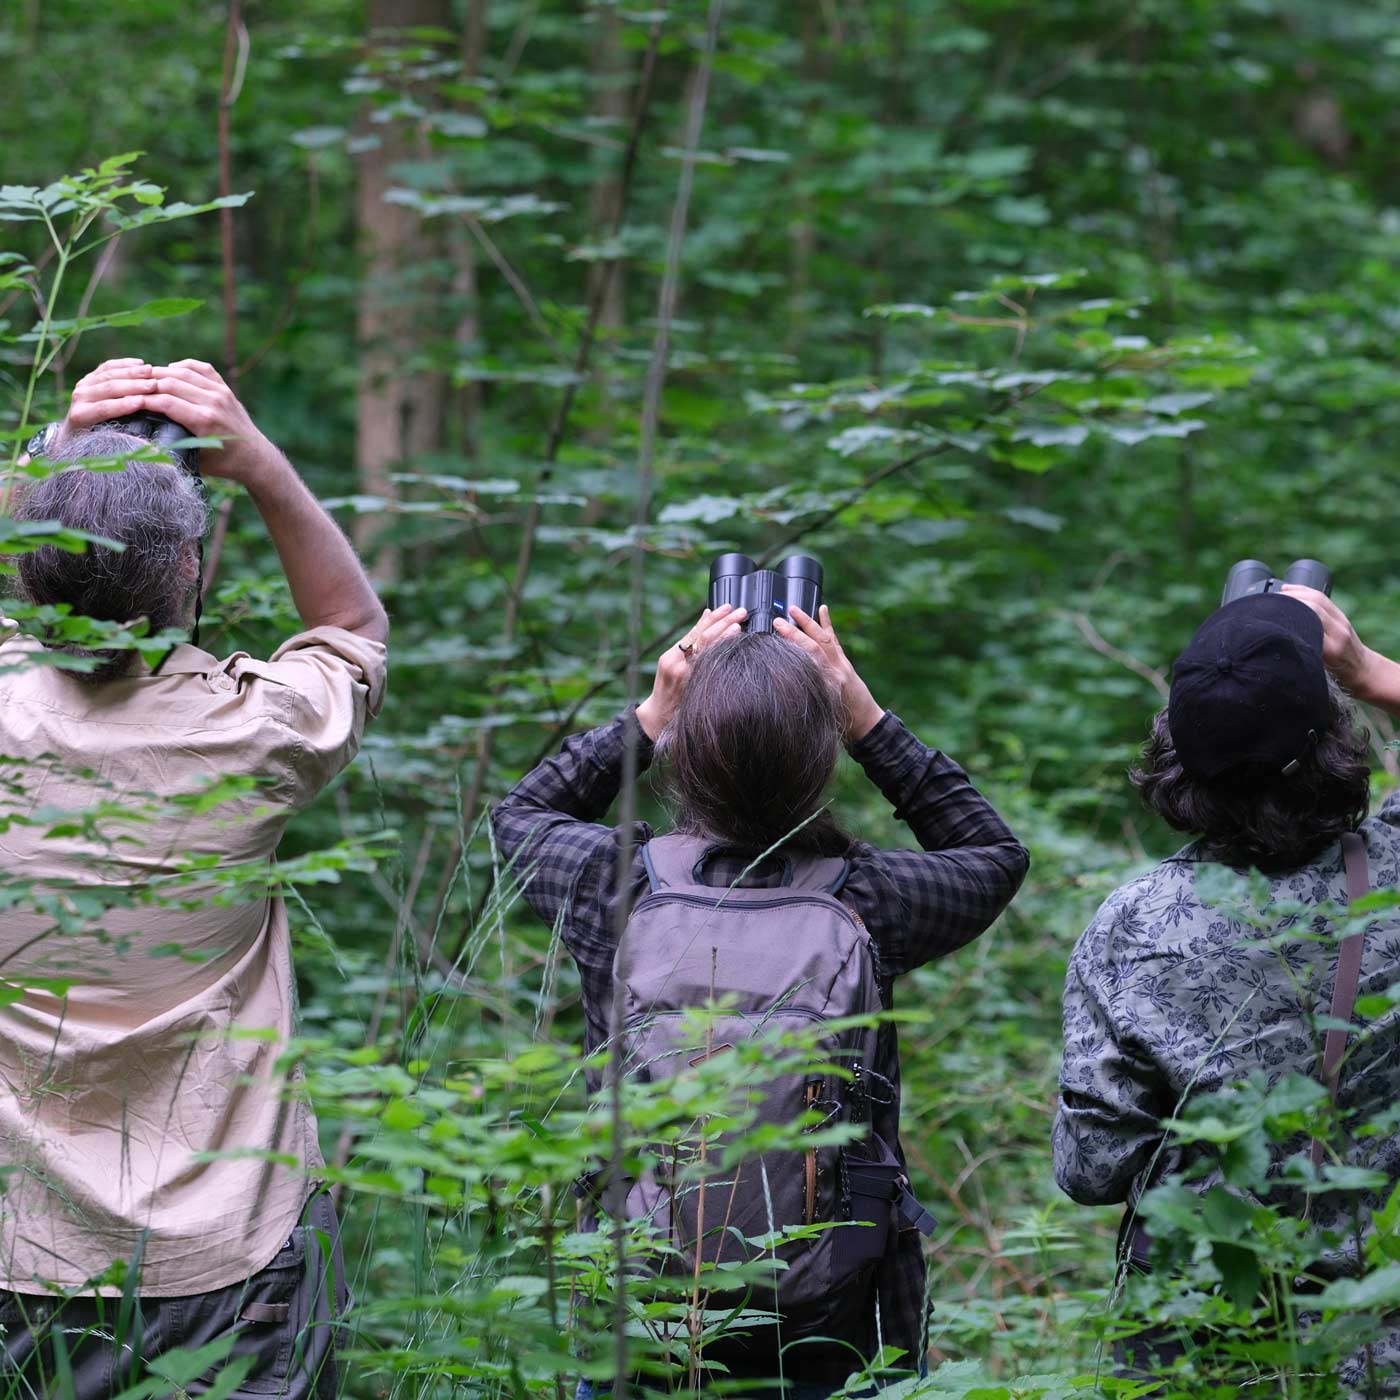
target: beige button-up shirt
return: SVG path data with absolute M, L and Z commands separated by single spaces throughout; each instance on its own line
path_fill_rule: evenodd
M 274 852 L 287 821 L 351 760 L 385 693 L 385 646 L 329 626 L 292 637 L 265 663 L 240 652 L 223 661 L 193 646 L 179 646 L 159 669 L 90 685 L 46 663 L 52 659 L 33 639 L 12 636 L 0 646 L 0 1174 L 0 1287 L 32 1293 L 79 1286 L 140 1251 L 141 1291 L 154 1297 L 210 1291 L 248 1277 L 269 1262 L 296 1223 L 320 1160 L 314 1116 L 295 1080 L 275 1064 L 293 1029 L 294 995 L 287 916 L 271 877 Z

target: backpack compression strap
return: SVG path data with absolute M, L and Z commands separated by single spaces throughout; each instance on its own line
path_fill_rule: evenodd
M 702 838 L 679 834 L 670 834 L 652 839 L 641 847 L 641 854 L 652 892 L 670 889 L 707 889 L 723 891 L 724 886 L 707 884 L 703 877 L 708 859 L 725 849 Z M 849 862 L 843 858 L 825 858 L 802 854 L 793 855 L 780 851 L 773 856 L 785 866 L 784 889 L 839 895 L 849 873 Z

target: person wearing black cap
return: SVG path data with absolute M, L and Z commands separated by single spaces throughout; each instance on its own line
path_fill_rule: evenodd
M 1062 1190 L 1084 1205 L 1132 1202 L 1164 1178 L 1192 1166 L 1190 1187 L 1203 1192 L 1220 1180 L 1200 1150 L 1172 1141 L 1160 1125 L 1189 1097 L 1210 1093 L 1261 1070 L 1272 1083 L 1287 1073 L 1318 1074 L 1316 1017 L 1329 1003 L 1338 962 L 1335 941 L 1287 937 L 1289 927 L 1306 927 L 1299 905 L 1343 907 L 1349 897 L 1342 837 L 1356 831 L 1364 843 L 1370 888 L 1392 888 L 1400 879 L 1400 792 L 1369 817 L 1369 737 L 1356 718 L 1353 698 L 1400 716 L 1400 665 L 1363 646 L 1343 612 L 1323 593 L 1289 584 L 1284 590 L 1235 600 L 1209 616 L 1175 663 L 1168 706 L 1156 716 L 1139 765 L 1129 775 L 1149 808 L 1195 840 L 1110 896 L 1076 944 L 1067 973 L 1059 1108 L 1053 1131 L 1055 1176 Z M 1400 1098 L 1400 1018 L 1390 1017 L 1349 1048 L 1341 1064 L 1338 1100 L 1347 1119 L 1362 1123 Z M 1203 893 L 1196 875 L 1210 866 L 1263 872 L 1276 926 L 1246 925 Z M 1359 994 L 1380 993 L 1400 980 L 1400 911 L 1383 911 L 1362 945 Z M 1323 1279 L 1356 1271 L 1358 1243 L 1350 1222 L 1355 1196 L 1314 1197 L 1310 1219 L 1349 1241 L 1316 1263 Z M 1349 1163 L 1400 1181 L 1400 1134 L 1354 1141 L 1345 1155 Z M 1144 1264 L 1149 1243 L 1130 1210 L 1122 1244 L 1130 1259 Z M 1400 1375 L 1399 1330 L 1375 1350 L 1383 1374 Z M 1151 1374 L 1152 1356 L 1164 1363 L 1172 1346 L 1158 1336 L 1150 1353 L 1138 1347 L 1127 1358 Z M 1275 1203 L 1302 1217 L 1306 1197 L 1281 1182 Z M 1364 1357 L 1343 1367 L 1343 1383 L 1362 1384 Z M 1363 1216 L 1385 1204 L 1383 1191 L 1362 1201 Z

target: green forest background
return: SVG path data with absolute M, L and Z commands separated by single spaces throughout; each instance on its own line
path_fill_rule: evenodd
M 932 1249 L 933 1362 L 987 1386 L 1026 1374 L 1093 1372 L 1117 1212 L 1077 1209 L 1056 1193 L 1049 1160 L 1064 959 L 1100 898 L 1177 842 L 1138 807 L 1124 777 L 1179 651 L 1238 556 L 1322 558 L 1367 643 L 1400 652 L 1400 576 L 1391 535 L 1400 425 L 1400 7 L 1391 0 L 680 0 L 655 6 L 534 0 L 311 0 L 237 5 L 16 0 L 0 14 L 3 180 L 39 186 L 123 152 L 173 202 L 252 192 L 237 208 L 127 230 L 68 272 L 55 314 L 98 318 L 63 345 L 29 418 L 53 416 L 76 378 L 105 356 L 204 357 L 232 374 L 253 414 L 362 544 L 392 617 L 391 700 L 353 771 L 291 830 L 284 854 L 305 857 L 292 908 L 307 1057 L 357 1270 L 361 1393 L 562 1394 L 570 1336 L 537 1260 L 563 1206 L 576 1081 L 543 1095 L 531 1077 L 568 1064 L 582 1034 L 575 974 L 550 933 L 499 892 L 485 806 L 567 731 L 606 718 L 625 702 L 631 550 L 645 551 L 642 629 L 648 661 L 700 608 L 711 554 L 801 544 L 825 560 L 833 617 L 878 700 L 965 765 L 1034 853 L 1015 906 L 978 943 L 908 979 L 904 1126 L 919 1190 L 941 1222 Z M 203 630 L 207 648 L 265 651 L 296 622 L 254 510 L 234 500 Z M 23 277 L 1 296 L 0 378 L 16 432 L 32 353 L 33 300 Z M 851 769 L 841 776 L 837 811 L 870 840 L 902 840 L 877 794 Z M 645 381 L 663 322 L 670 346 L 653 455 L 642 432 Z M 694 187 L 677 254 L 674 323 L 660 302 L 677 193 L 688 166 Z M 7 222 L 0 245 L 51 273 L 40 225 Z M 102 323 L 121 309 L 186 296 L 202 304 L 181 317 Z M 1378 791 L 1395 779 L 1389 723 L 1373 715 Z M 685 160 L 687 117 L 702 120 L 695 159 Z M 638 525 L 640 463 L 655 477 Z M 507 1224 L 482 1230 L 485 1197 Z

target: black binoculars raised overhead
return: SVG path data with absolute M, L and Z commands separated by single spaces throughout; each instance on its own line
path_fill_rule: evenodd
M 112 428 L 127 434 L 145 439 L 165 452 L 179 467 L 198 480 L 202 480 L 199 467 L 199 447 L 173 447 L 172 444 L 195 436 L 163 414 L 152 412 L 138 412 L 95 426 Z
M 729 553 L 718 556 L 711 565 L 708 604 L 711 610 L 727 604 L 748 611 L 742 626 L 745 632 L 772 632 L 775 615 L 787 617 L 789 608 L 795 606 L 810 616 L 816 616 L 822 600 L 823 568 L 815 558 L 805 555 L 793 555 L 779 562 L 774 570 L 759 569 L 755 561 L 743 554 Z
M 1310 559 L 1299 559 L 1291 563 L 1281 578 L 1275 577 L 1269 565 L 1257 560 L 1248 559 L 1237 562 L 1229 571 L 1221 600 L 1221 607 L 1246 596 L 1279 591 L 1285 583 L 1310 587 L 1330 596 L 1333 582 L 1330 569 L 1318 561 Z

